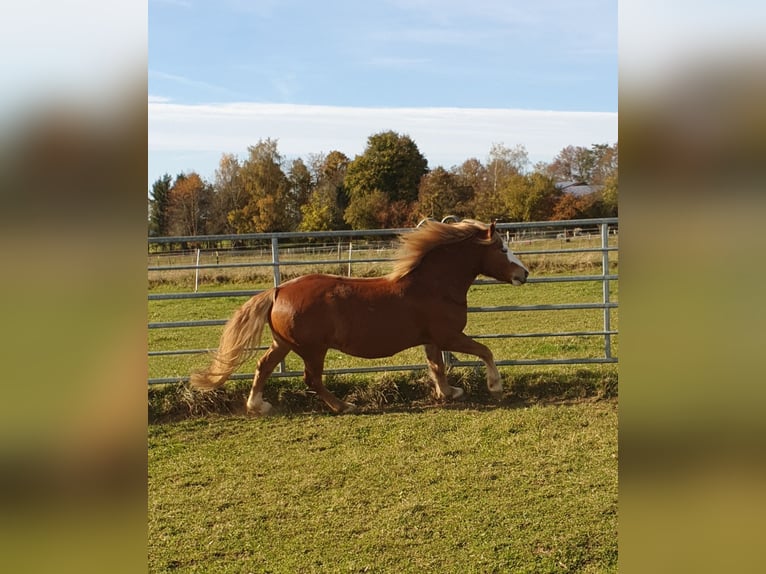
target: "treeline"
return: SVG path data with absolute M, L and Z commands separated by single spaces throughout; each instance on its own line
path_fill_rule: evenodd
M 208 235 L 301 230 L 305 231 L 409 227 L 427 217 L 439 219 L 447 215 L 497 221 L 538 221 L 617 216 L 618 145 L 596 144 L 589 148 L 568 145 L 549 163 L 539 163 L 530 168 L 527 150 L 521 145 L 511 148 L 494 143 L 484 164 L 474 157 L 457 166 L 431 168 L 411 137 L 388 130 L 369 137 L 364 152 L 351 159 L 339 151 L 310 155 L 306 160 L 299 158 L 288 162 L 278 151 L 277 140 L 265 139 L 248 148 L 248 156 L 242 161 L 234 155 L 223 153 L 212 183 L 194 172 L 179 174 L 173 179 L 168 173 L 153 183 L 149 200 L 149 232 L 150 236 Z M 577 195 L 567 191 L 567 183 L 579 183 Z

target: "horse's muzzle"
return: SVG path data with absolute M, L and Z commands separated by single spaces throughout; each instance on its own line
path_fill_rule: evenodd
M 511 279 L 511 283 L 515 286 L 519 286 L 525 284 L 527 280 L 529 274 L 526 269 L 521 269 L 513 272 Z

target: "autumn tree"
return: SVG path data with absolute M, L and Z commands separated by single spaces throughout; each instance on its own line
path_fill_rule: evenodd
M 503 190 L 512 185 L 514 181 L 525 172 L 529 163 L 527 151 L 524 146 L 518 145 L 513 148 L 509 148 L 502 144 L 496 143 L 491 146 L 484 173 L 485 184 L 476 191 L 474 202 L 474 210 L 477 218 L 489 221 L 508 217 L 507 205 L 503 198 Z
M 554 180 L 562 182 L 567 181 L 573 181 L 585 183 L 591 183 L 596 159 L 592 151 L 587 148 L 580 146 L 572 146 L 571 145 L 562 149 L 548 166 L 547 172 Z
M 295 207 L 290 200 L 290 183 L 282 168 L 283 157 L 278 152 L 276 140 L 266 139 L 253 146 L 248 147 L 248 157 L 243 163 L 240 170 L 240 176 L 245 195 L 244 205 L 228 214 L 230 223 L 238 233 L 243 233 L 285 231 L 293 228 L 294 222 Z
M 616 169 L 613 173 L 608 176 L 604 182 L 604 186 L 601 191 L 603 207 L 603 217 L 616 217 L 618 214 L 618 173 Z
M 211 215 L 210 232 L 217 234 L 229 234 L 234 233 L 236 229 L 229 220 L 229 214 L 236 210 L 243 208 L 246 202 L 246 196 L 240 173 L 241 166 L 237 157 L 232 154 L 223 154 L 216 170 L 213 185 L 213 193 Z
M 606 185 L 607 181 L 618 172 L 618 147 L 616 142 L 614 145 L 602 144 L 594 144 L 591 148 L 591 153 L 593 157 L 593 168 L 591 174 L 591 178 L 587 183 L 598 185 Z
M 516 174 L 507 179 L 501 191 L 502 200 L 508 217 L 514 221 L 542 221 L 549 220 L 562 193 L 556 186 L 554 181 L 550 176 L 537 172 L 527 174 Z
M 491 184 L 488 177 L 486 167 L 476 158 L 470 158 L 457 167 L 453 167 L 451 171 L 454 172 L 460 186 L 466 189 L 466 194 L 469 198 L 466 203 L 466 217 L 474 217 L 479 218 L 477 211 L 482 211 L 480 204 L 482 198 L 487 196 L 486 190 Z
M 570 193 L 563 193 L 554 207 L 550 220 L 569 220 L 582 218 L 588 207 L 588 202 L 583 197 Z
M 287 215 L 292 222 L 292 228 L 296 228 L 301 219 L 301 209 L 308 201 L 315 184 L 310 171 L 302 159 L 298 158 L 291 162 L 288 170 L 287 177 L 289 184 L 289 191 L 288 208 L 292 211 Z
M 371 135 L 368 139 L 365 151 L 349 163 L 346 173 L 345 184 L 349 197 L 349 204 L 344 215 L 345 220 L 355 229 L 362 229 L 374 223 L 375 227 L 401 227 L 411 219 L 411 206 L 417 199 L 420 180 L 428 171 L 427 160 L 420 152 L 414 141 L 407 135 L 400 135 L 392 130 Z M 375 208 L 375 213 L 367 212 Z
M 436 219 L 441 219 L 448 215 L 455 215 L 461 217 L 467 217 L 472 215 L 472 209 L 473 189 L 462 181 L 460 176 L 454 171 L 448 171 L 440 166 L 423 176 L 420 183 L 418 200 L 414 208 L 418 219 L 429 217 Z
M 149 236 L 164 236 L 168 235 L 168 206 L 172 177 L 167 173 L 153 183 L 149 203 Z
M 333 151 L 327 155 L 319 154 L 310 158 L 310 170 L 315 183 L 307 202 L 300 207 L 302 216 L 299 229 L 306 231 L 321 231 L 341 229 L 345 227 L 343 214 L 348 204 L 344 184 L 346 170 L 349 163 L 349 158 L 339 151 Z
M 391 203 L 386 194 L 377 189 L 359 196 L 351 201 L 344 214 L 344 219 L 351 224 L 354 229 L 377 229 L 389 227 L 397 227 L 399 226 L 390 224 L 390 217 Z
M 201 235 L 207 233 L 207 227 L 209 219 L 212 196 L 212 188 L 195 171 L 187 174 L 179 174 L 169 191 L 168 212 L 168 231 L 170 235 L 183 236 Z

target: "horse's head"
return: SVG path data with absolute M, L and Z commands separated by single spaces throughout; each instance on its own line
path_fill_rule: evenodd
M 529 272 L 525 265 L 517 258 L 509 248 L 507 243 L 496 231 L 494 221 L 486 232 L 485 239 L 487 243 L 481 263 L 480 273 L 494 278 L 500 281 L 511 283 L 516 286 L 522 285 L 526 282 Z

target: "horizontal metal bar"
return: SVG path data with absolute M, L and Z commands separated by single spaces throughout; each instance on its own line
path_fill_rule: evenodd
M 493 334 L 469 335 L 468 336 L 475 339 L 492 339 L 515 338 L 557 337 L 599 336 L 612 335 L 617 335 L 619 331 L 580 331 L 576 332 L 558 332 L 536 333 Z
M 227 320 L 223 319 L 224 320 L 204 320 L 190 321 L 168 322 L 164 322 L 148 323 L 148 329 L 178 328 L 212 326 L 217 326 L 226 324 Z
M 273 262 L 263 263 L 211 264 L 167 266 L 152 266 L 148 267 L 148 271 L 198 270 L 205 270 L 231 268 L 266 267 L 297 266 L 343 265 L 362 263 L 370 263 L 393 262 L 395 259 L 387 258 L 369 258 L 347 259 L 319 260 L 315 261 L 309 260 L 290 261 L 281 259 L 278 263 Z
M 202 270 L 209 269 L 238 268 L 265 267 L 273 267 L 278 264 L 271 262 L 251 262 L 249 263 L 212 264 L 165 266 L 149 266 L 147 271 L 162 271 L 185 270 L 193 270 L 198 269 Z
M 264 291 L 262 290 L 239 290 L 237 291 L 186 292 L 178 293 L 170 293 L 148 294 L 148 300 L 173 300 L 194 299 L 217 298 L 229 297 L 233 298 L 240 297 L 251 297 Z M 552 277 L 532 278 L 528 279 L 527 283 L 548 283 L 601 281 L 605 280 L 610 281 L 618 281 L 619 275 L 589 275 L 587 276 L 574 276 Z M 503 284 L 502 282 L 492 279 L 479 279 L 472 284 L 477 285 L 488 285 Z
M 148 300 L 168 300 L 191 299 L 216 298 L 223 297 L 249 297 L 263 292 L 263 290 L 243 290 L 241 291 L 227 291 L 205 292 L 164 293 L 148 295 Z
M 493 339 L 516 338 L 562 337 L 593 336 L 618 335 L 618 331 L 587 331 L 565 332 L 531 333 L 499 334 L 468 334 L 468 336 L 474 339 Z M 215 349 L 181 349 L 177 350 L 150 351 L 147 356 L 173 356 L 182 355 L 205 354 L 215 351 Z M 249 350 L 252 351 L 262 351 L 269 348 L 266 346 L 260 346 Z
M 415 228 L 400 228 L 396 229 L 348 230 L 303 232 L 285 232 L 242 234 L 161 237 L 148 237 L 148 244 L 179 243 L 191 243 L 227 241 L 269 240 L 274 237 L 281 239 L 308 238 L 331 238 L 355 236 L 364 237 L 395 235 L 412 232 Z M 572 220 L 537 222 L 519 222 L 497 223 L 497 228 L 501 230 L 520 229 L 536 229 L 589 226 L 602 224 L 615 225 L 620 221 L 616 218 L 596 218 Z
M 171 300 L 194 299 L 249 296 L 257 295 L 264 290 L 242 290 L 240 291 L 226 291 L 192 292 L 148 294 L 148 300 Z M 531 277 L 527 280 L 528 284 L 579 282 L 618 281 L 619 275 L 615 274 L 605 275 L 567 276 L 541 277 L 539 278 Z M 473 285 L 497 285 L 506 283 L 493 279 L 478 279 L 473 282 Z M 348 263 L 344 261 L 344 265 Z
M 617 358 L 574 358 L 572 359 L 528 359 L 495 361 L 498 367 L 508 366 L 523 366 L 585 364 L 594 364 L 617 363 Z M 413 365 L 377 366 L 355 368 L 333 369 L 324 369 L 324 375 L 363 374 L 368 373 L 410 371 L 426 370 L 428 365 L 422 364 Z M 190 381 L 188 376 L 179 376 L 177 377 L 149 378 L 148 385 L 183 383 Z M 274 371 L 270 377 L 277 378 L 294 378 L 303 377 L 303 371 L 292 371 L 278 372 Z M 451 363 L 452 367 L 480 367 L 485 365 L 480 361 L 458 361 Z M 255 373 L 243 373 L 230 376 L 228 380 L 248 380 L 253 379 Z
M 586 248 L 564 249 L 531 250 L 519 250 L 513 249 L 513 253 L 519 256 L 527 255 L 550 254 L 561 254 L 584 253 L 600 253 L 612 251 L 619 251 L 619 248 L 615 247 L 602 248 L 601 246 L 596 248 Z M 511 242 L 510 247 L 515 246 Z
M 614 302 L 600 303 L 583 303 L 561 304 L 532 305 L 514 306 L 471 307 L 467 307 L 469 312 L 528 311 L 572 310 L 593 309 L 617 308 L 618 304 Z
M 150 356 L 167 356 L 180 355 L 203 354 L 207 354 L 216 351 L 216 349 L 209 348 L 209 349 L 185 349 L 173 350 L 151 351 L 147 354 Z M 257 346 L 259 347 L 246 348 L 247 352 L 263 351 L 269 348 L 268 346 Z
M 617 302 L 608 302 L 606 303 L 585 303 L 563 304 L 537 305 L 515 306 L 471 307 L 467 309 L 469 313 L 484 312 L 503 312 L 536 311 L 572 310 L 593 309 L 611 309 L 619 307 Z M 222 319 L 218 320 L 197 320 L 191 321 L 157 322 L 148 324 L 148 329 L 180 328 L 218 326 L 226 324 L 227 319 Z
M 535 283 L 553 283 L 572 282 L 605 281 L 603 280 L 612 281 L 618 281 L 619 276 L 615 274 L 610 275 L 567 276 L 551 277 L 543 277 L 539 278 L 531 277 L 526 282 L 532 284 Z
M 498 367 L 509 366 L 525 366 L 548 365 L 592 364 L 597 364 L 618 363 L 617 357 L 598 357 L 596 358 L 583 358 L 561 359 L 531 359 L 509 360 L 499 360 L 495 362 Z M 467 366 L 480 367 L 485 365 L 480 361 L 456 361 L 450 366 Z
M 177 350 L 155 351 L 148 351 L 148 357 L 165 356 L 191 355 L 200 354 L 205 354 L 210 353 L 214 351 L 214 349 L 189 349 L 185 350 Z

